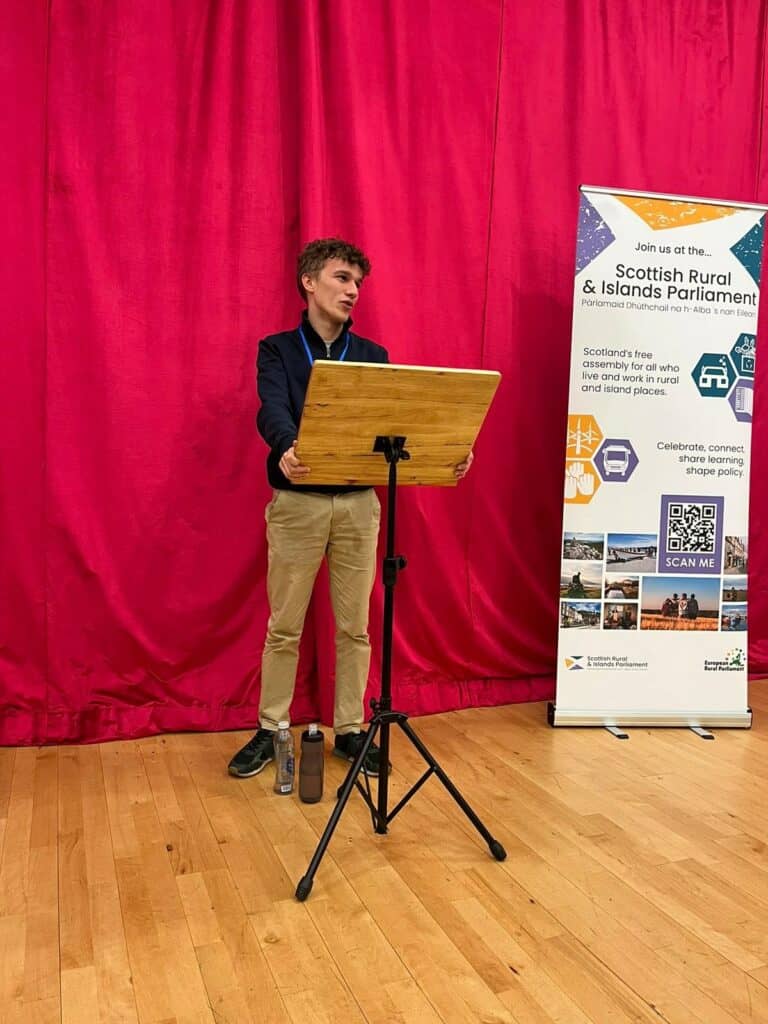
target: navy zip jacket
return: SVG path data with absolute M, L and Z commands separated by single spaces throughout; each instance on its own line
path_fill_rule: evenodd
M 268 481 L 273 488 L 326 493 L 332 494 L 364 489 L 360 487 L 301 484 L 292 484 L 283 474 L 279 467 L 281 457 L 297 437 L 311 370 L 310 360 L 298 330 L 295 329 L 266 337 L 259 344 L 257 360 L 257 387 L 261 405 L 257 417 L 257 427 L 270 449 L 267 461 Z M 348 319 L 339 337 L 332 343 L 330 359 L 339 360 L 346 347 L 345 361 L 355 362 L 388 363 L 388 353 L 382 346 L 354 334 L 350 330 L 353 321 Z M 312 327 L 305 311 L 302 316 L 302 329 L 313 359 L 328 359 L 326 345 Z

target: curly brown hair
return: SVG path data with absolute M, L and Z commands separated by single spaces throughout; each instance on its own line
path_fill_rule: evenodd
M 371 268 L 370 261 L 360 249 L 350 243 L 338 238 L 322 238 L 309 242 L 300 253 L 297 262 L 297 286 L 302 299 L 306 302 L 307 296 L 302 281 L 303 275 L 307 274 L 311 276 L 316 276 L 330 259 L 340 259 L 351 265 L 359 267 L 364 279 L 370 272 Z

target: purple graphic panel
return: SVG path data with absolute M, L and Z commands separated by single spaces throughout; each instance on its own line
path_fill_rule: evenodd
M 734 412 L 736 418 L 739 422 L 752 423 L 754 383 L 752 379 L 747 378 L 743 378 L 736 381 L 736 384 L 729 396 L 728 400 Z
M 598 211 L 582 192 L 580 200 L 576 256 L 576 270 L 577 274 L 587 266 L 615 240 L 615 236 Z

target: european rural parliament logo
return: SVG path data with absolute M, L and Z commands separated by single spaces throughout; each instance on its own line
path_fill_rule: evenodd
M 566 656 L 564 659 L 566 669 L 570 671 L 579 670 L 583 670 L 585 667 L 581 662 L 584 656 L 582 655 L 574 655 L 572 656 Z
M 746 651 L 742 648 L 732 648 L 726 652 L 723 658 L 718 660 L 704 659 L 704 671 L 741 671 L 746 669 Z

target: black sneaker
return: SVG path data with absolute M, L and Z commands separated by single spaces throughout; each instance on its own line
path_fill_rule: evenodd
M 367 733 L 359 732 L 339 735 L 335 736 L 335 743 L 332 753 L 336 756 L 351 762 L 355 760 L 365 740 Z M 367 752 L 362 767 L 363 774 L 370 776 L 378 776 L 380 763 L 380 750 L 376 744 L 372 743 Z M 388 772 L 391 772 L 391 762 L 388 766 Z
M 229 774 L 241 778 L 251 777 L 262 771 L 274 758 L 274 735 L 272 731 L 260 728 L 248 743 L 239 750 L 230 762 L 228 768 Z

